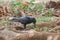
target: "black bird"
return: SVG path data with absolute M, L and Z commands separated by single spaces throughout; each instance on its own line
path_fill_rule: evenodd
M 26 29 L 26 25 L 32 23 L 34 24 L 34 27 L 36 27 L 36 19 L 34 17 L 30 16 L 27 16 L 23 17 L 17 17 L 12 19 L 13 22 L 19 22 L 24 25 L 24 29 Z

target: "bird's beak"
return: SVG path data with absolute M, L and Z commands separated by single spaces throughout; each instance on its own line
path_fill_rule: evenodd
M 15 17 L 10 17 L 9 20 L 11 20 Z
M 15 17 L 10 17 L 8 21 L 13 21 L 11 20 Z

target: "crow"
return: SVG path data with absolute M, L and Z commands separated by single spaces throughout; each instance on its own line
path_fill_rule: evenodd
M 34 27 L 36 27 L 36 19 L 34 17 L 30 16 L 27 16 L 23 17 L 16 17 L 11 20 L 14 22 L 19 22 L 24 25 L 24 29 L 26 29 L 26 25 L 32 23 L 34 24 Z

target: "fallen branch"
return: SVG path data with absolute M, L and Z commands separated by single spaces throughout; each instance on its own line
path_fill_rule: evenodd
M 57 26 L 49 30 L 49 32 L 56 30 L 60 30 L 60 26 Z
M 34 30 L 30 30 L 24 31 L 25 30 L 18 32 L 20 33 L 17 33 L 13 31 L 7 29 L 3 29 L 5 30 L 0 31 L 0 40 L 2 38 L 3 40 L 3 38 L 7 40 L 53 40 L 51 39 L 55 40 L 53 39 L 58 40 L 60 40 L 60 33 L 55 33 L 43 32 L 38 32 Z

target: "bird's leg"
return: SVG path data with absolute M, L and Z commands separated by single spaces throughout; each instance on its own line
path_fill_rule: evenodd
M 36 28 L 36 23 L 33 23 L 35 28 Z
M 24 24 L 24 29 L 26 29 L 26 24 Z
M 26 28 L 26 24 L 24 24 L 24 29 L 27 30 L 31 30 L 28 28 Z

